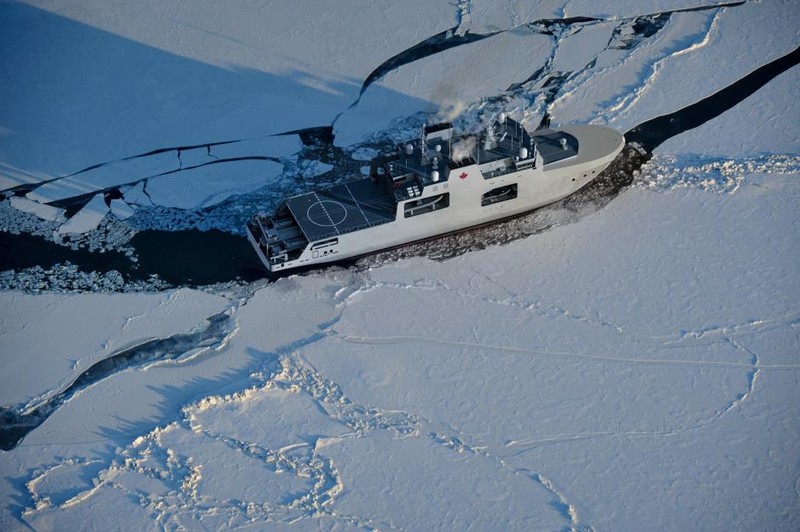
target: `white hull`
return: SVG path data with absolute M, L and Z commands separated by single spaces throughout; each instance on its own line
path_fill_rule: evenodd
M 560 130 L 576 137 L 580 148 L 574 156 L 545 165 L 540 156 L 533 167 L 505 173 L 496 177 L 487 177 L 493 168 L 490 163 L 465 165 L 452 172 L 446 181 L 426 184 L 420 194 L 396 204 L 395 220 L 313 242 L 311 240 L 296 258 L 277 263 L 269 258 L 265 246 L 259 246 L 256 235 L 248 229 L 248 236 L 265 266 L 274 272 L 300 267 L 326 264 L 375 252 L 489 223 L 522 214 L 563 199 L 589 183 L 614 160 L 624 145 L 624 137 L 614 130 L 599 126 L 582 125 L 564 127 Z M 449 204 L 444 208 L 433 207 L 417 216 L 407 204 L 426 206 L 426 201 L 435 202 L 446 194 Z M 481 199 L 491 191 L 506 192 L 511 199 L 500 199 L 495 203 L 483 205 Z

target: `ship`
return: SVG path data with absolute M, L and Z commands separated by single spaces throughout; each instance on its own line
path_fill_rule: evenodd
M 624 146 L 625 137 L 614 129 L 597 125 L 569 125 L 556 128 L 542 128 L 530 133 L 517 121 L 501 114 L 479 132 L 456 135 L 452 123 L 423 125 L 417 138 L 399 145 L 394 153 L 379 156 L 369 163 L 369 175 L 286 198 L 271 215 L 260 211 L 246 225 L 247 236 L 267 270 L 277 272 L 338 262 L 519 216 L 567 197 L 588 184 L 614 160 Z

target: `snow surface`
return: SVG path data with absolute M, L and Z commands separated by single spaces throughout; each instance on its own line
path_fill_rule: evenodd
M 765 155 L 778 153 L 796 154 L 800 140 L 793 134 L 800 114 L 800 72 L 795 68 L 777 77 L 758 92 L 756 96 L 734 107 L 715 120 L 668 140 L 657 149 L 658 154 L 688 154 L 714 156 L 722 158 L 735 158 L 744 154 L 758 154 Z M 719 133 L 731 132 L 725 135 Z
M 13 450 L 0 453 L 0 525 L 1 529 L 348 529 L 795 530 L 800 528 L 800 279 L 800 150 L 795 67 L 713 121 L 664 142 L 626 190 L 603 208 L 549 213 L 555 226 L 536 235 L 440 261 L 416 257 L 337 268 L 211 291 L 183 289 L 147 294 L 0 293 L 1 406 L 23 415 L 47 404 L 53 408 Z M 0 67 L 0 165 L 1 188 L 61 178 L 5 201 L 67 232 L 89 230 L 107 212 L 130 221 L 164 206 L 189 211 L 245 199 L 263 184 L 277 186 L 295 166 L 313 177 L 333 168 L 327 161 L 304 158 L 297 136 L 276 133 L 333 124 L 337 142 L 362 161 L 377 148 L 357 140 L 412 130 L 425 118 L 415 112 L 451 112 L 467 123 L 502 107 L 533 124 L 546 109 L 556 121 L 594 121 L 624 129 L 698 101 L 798 45 L 797 3 L 774 0 L 672 15 L 652 37 L 628 41 L 637 16 L 712 3 L 660 0 L 609 2 L 584 1 L 351 3 L 335 2 L 200 3 L 83 1 L 0 3 Z M 363 81 L 384 61 L 449 28 L 455 34 L 501 32 L 391 69 L 360 93 Z M 542 32 L 536 20 L 580 16 L 598 18 Z M 48 201 L 89 199 L 70 219 Z M 94 381 L 85 372 L 98 362 L 121 359 L 119 365 Z M 123 198 L 104 202 L 106 188 L 116 186 Z M 548 96 L 547 79 L 560 79 L 557 91 Z
M 528 239 L 437 263 L 420 257 L 361 272 L 337 270 L 284 279 L 262 288 L 232 314 L 238 326 L 220 355 L 115 375 L 89 388 L 66 404 L 3 459 L 6 472 L 41 466 L 4 489 L 9 497 L 16 483 L 30 498 L 22 519 L 36 528 L 75 524 L 89 516 L 101 527 L 121 527 L 141 510 L 141 523 L 156 519 L 174 526 L 242 526 L 250 522 L 317 520 L 322 527 L 335 524 L 389 528 L 512 527 L 631 529 L 645 524 L 660 528 L 790 528 L 797 523 L 797 499 L 798 333 L 800 284 L 796 272 L 798 213 L 797 175 L 750 175 L 736 193 L 634 187 L 597 214 Z M 91 328 L 97 342 L 109 337 L 107 331 Z M 115 513 L 102 512 L 97 505 L 114 503 Z

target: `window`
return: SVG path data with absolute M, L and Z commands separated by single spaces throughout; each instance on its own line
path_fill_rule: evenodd
M 517 184 L 510 185 L 504 186 L 493 189 L 482 195 L 481 202 L 482 207 L 505 201 L 511 200 L 517 198 L 518 190 Z
M 449 206 L 449 193 L 445 193 L 439 195 L 407 202 L 404 207 L 404 215 L 407 218 L 430 212 L 437 210 L 443 209 Z

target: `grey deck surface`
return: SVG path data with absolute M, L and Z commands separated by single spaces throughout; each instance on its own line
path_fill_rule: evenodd
M 537 149 L 542 156 L 545 164 L 549 164 L 555 162 L 577 155 L 578 149 L 578 140 L 572 135 L 561 131 L 541 130 L 532 135 L 534 141 Z M 562 149 L 560 142 L 561 138 L 567 138 L 567 145 L 566 149 Z
M 369 177 L 290 198 L 287 201 L 288 206 L 307 239 L 312 242 L 395 220 L 396 204 L 383 187 L 372 182 Z

